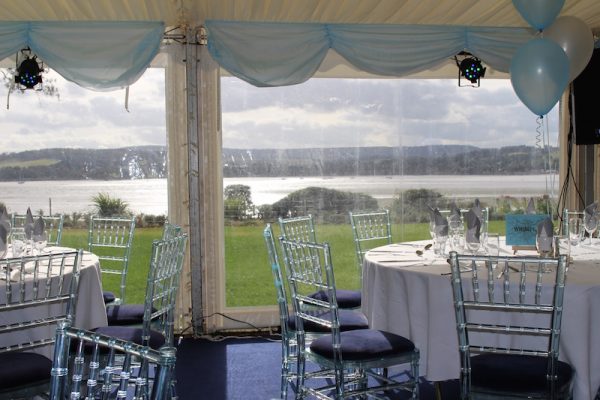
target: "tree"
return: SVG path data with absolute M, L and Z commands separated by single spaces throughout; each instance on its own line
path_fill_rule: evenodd
M 112 198 L 109 194 L 105 193 L 99 193 L 95 196 L 92 199 L 98 215 L 104 217 L 121 216 L 125 216 L 129 214 L 128 203 L 119 198 Z
M 251 197 L 251 190 L 249 186 L 240 184 L 226 186 L 224 190 L 224 210 L 226 218 L 240 220 L 248 218 L 254 212 L 254 206 Z
M 378 208 L 377 200 L 371 196 L 361 193 L 346 192 L 337 190 L 318 187 L 310 187 L 293 192 L 272 205 L 272 211 L 274 216 L 279 216 L 284 217 L 310 214 L 323 220 L 329 222 L 342 222 L 346 221 L 349 211 L 360 210 L 373 210 Z

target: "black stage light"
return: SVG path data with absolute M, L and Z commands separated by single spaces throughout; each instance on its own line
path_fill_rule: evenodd
M 43 68 L 41 68 L 36 56 L 30 57 L 31 50 L 27 48 L 20 51 L 26 58 L 19 64 L 17 58 L 17 65 L 15 79 L 15 83 L 26 89 L 33 89 L 37 85 L 42 83 L 42 76 Z
M 459 86 L 464 86 L 461 83 L 461 77 L 463 77 L 469 81 L 472 85 L 469 86 L 480 86 L 480 79 L 485 76 L 486 68 L 482 66 L 481 60 L 475 57 L 473 57 L 468 53 L 463 52 L 458 55 L 464 57 L 460 63 L 458 57 L 455 56 L 456 63 L 459 68 Z

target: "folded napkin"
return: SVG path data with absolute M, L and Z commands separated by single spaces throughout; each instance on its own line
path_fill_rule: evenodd
M 36 271 L 36 262 L 31 261 L 23 264 L 19 264 L 12 268 L 11 267 L 10 276 L 11 281 L 19 281 L 22 272 L 24 276 L 29 275 L 33 275 Z M 50 268 L 48 268 L 48 263 L 40 262 L 37 265 L 37 273 L 38 277 L 47 277 L 49 272 L 51 276 L 58 276 L 61 271 L 61 267 L 60 263 L 52 264 Z
M 7 229 L 10 234 L 11 224 L 10 219 L 7 212 L 5 208 L 2 208 L 2 210 L 0 210 L 0 224 L 4 225 Z
M 481 221 L 473 209 L 470 209 L 464 216 L 467 228 L 465 235 L 465 239 L 467 243 L 480 243 L 480 237 Z
M 587 223 L 588 221 L 593 218 L 597 218 L 597 210 L 598 204 L 596 201 L 584 208 L 584 223 L 588 224 Z
M 45 228 L 45 223 L 41 215 L 34 223 L 32 232 L 34 236 L 40 236 L 44 234 Z
M 432 217 L 434 224 L 434 231 L 437 237 L 438 236 L 448 236 L 448 221 L 440 212 L 436 207 L 433 211 Z
M 552 220 L 548 217 L 538 223 L 537 228 L 537 236 L 536 241 L 539 252 L 551 252 L 553 244 L 553 227 Z
M 534 214 L 538 213 L 536 211 L 534 200 L 533 198 L 530 198 L 527 207 L 525 211 L 525 214 Z
M 28 207 L 26 214 L 25 224 L 24 227 L 26 238 L 26 239 L 30 239 L 32 238 L 34 222 L 33 216 L 30 207 Z
M 4 224 L 0 223 L 0 256 L 2 256 L 3 257 L 6 253 L 8 246 L 8 238 L 9 230 Z
M 480 200 L 477 197 L 474 201 L 473 207 L 470 209 L 474 212 L 481 222 L 483 222 L 483 210 L 481 206 Z

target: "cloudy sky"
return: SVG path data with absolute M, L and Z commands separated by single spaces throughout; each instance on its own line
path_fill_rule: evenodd
M 508 80 L 482 80 L 480 88 L 458 87 L 456 79 L 446 80 L 372 80 L 312 79 L 304 84 L 280 88 L 255 88 L 235 78 L 222 78 L 223 147 L 252 148 L 381 146 L 405 146 L 439 144 L 470 144 L 481 147 L 495 147 L 521 144 L 536 145 L 536 117 L 519 101 Z M 96 92 L 80 88 L 51 72 L 44 77 L 58 87 L 61 98 L 49 97 L 33 91 L 13 92 L 10 97 L 10 108 L 6 110 L 7 88 L 0 86 L 0 117 L 2 121 L 2 153 L 53 147 L 112 148 L 133 145 L 165 145 L 165 131 L 164 73 L 162 69 L 149 69 L 140 80 L 130 88 L 129 113 L 125 109 L 125 91 Z M 556 107 L 547 117 L 551 140 L 555 143 L 558 119 Z

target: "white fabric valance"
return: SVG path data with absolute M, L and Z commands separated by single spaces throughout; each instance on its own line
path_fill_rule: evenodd
M 329 49 L 333 49 L 357 68 L 375 74 L 387 76 L 403 76 L 434 67 L 462 51 L 466 51 L 478 57 L 497 71 L 508 72 L 512 56 L 518 47 L 534 37 L 535 32 L 528 28 L 502 28 L 455 26 L 339 24 L 301 23 L 267 23 L 224 21 L 206 21 L 209 51 L 215 60 L 230 73 L 256 86 L 278 86 L 296 84 L 306 81 L 315 73 Z
M 72 81 L 83 87 L 96 90 L 106 90 L 128 86 L 136 81 L 143 73 L 158 52 L 164 31 L 163 22 L 0 22 L 0 58 L 4 59 L 29 46 L 33 52 L 51 68 L 68 80 Z

